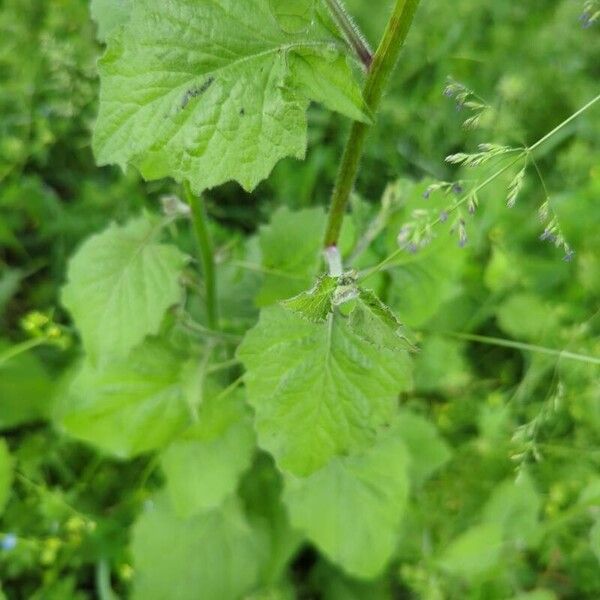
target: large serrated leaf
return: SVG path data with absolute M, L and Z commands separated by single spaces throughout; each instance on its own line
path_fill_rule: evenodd
M 378 429 L 389 423 L 396 410 L 398 393 L 410 385 L 410 361 L 406 352 L 377 348 L 354 333 L 342 315 L 333 312 L 325 323 L 313 323 L 277 305 L 263 310 L 258 325 L 248 333 L 237 353 L 247 369 L 246 380 L 249 401 L 256 413 L 255 422 L 260 445 L 273 454 L 280 467 L 299 475 L 306 475 L 322 467 L 334 456 L 363 448 L 372 442 Z
M 289 510 L 292 524 L 305 534 L 328 558 L 351 574 L 360 577 L 371 578 L 380 574 L 395 550 L 398 531 L 408 496 L 409 486 L 408 466 L 409 462 L 407 450 L 396 434 L 390 432 L 362 455 L 333 459 L 327 466 L 305 479 L 287 477 L 284 500 Z
M 159 220 L 144 215 L 123 226 L 112 225 L 103 232 L 87 240 L 70 262 L 68 273 L 68 282 L 63 290 L 62 299 L 65 306 L 71 313 L 82 337 L 85 349 L 94 361 L 102 361 L 109 357 L 122 358 L 147 336 L 157 333 L 166 310 L 180 300 L 181 292 L 178 280 L 187 259 L 176 247 L 159 243 L 156 238 L 161 228 Z
M 100 64 L 101 84 L 100 111 L 95 133 L 94 147 L 99 163 L 134 164 L 148 180 L 171 176 L 180 181 L 189 180 L 197 192 L 235 179 L 247 189 L 252 189 L 269 174 L 276 162 L 286 156 L 304 157 L 306 145 L 306 111 L 310 100 L 325 101 L 327 105 L 355 119 L 367 120 L 360 91 L 345 56 L 346 47 L 342 39 L 334 34 L 318 8 L 304 30 L 294 33 L 289 26 L 295 16 L 283 12 L 269 0 L 137 0 L 124 27 L 110 38 L 107 52 Z

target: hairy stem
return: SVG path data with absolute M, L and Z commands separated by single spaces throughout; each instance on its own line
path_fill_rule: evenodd
M 397 63 L 401 49 L 408 33 L 420 0 L 396 0 L 394 8 L 368 74 L 363 93 L 366 105 L 374 116 L 378 112 L 382 97 Z M 325 238 L 325 248 L 337 247 L 342 224 L 346 209 L 357 175 L 366 139 L 370 126 L 364 123 L 354 122 L 342 158 L 332 198 Z
M 191 210 L 191 214 L 192 224 L 203 272 L 206 292 L 206 303 L 207 321 L 210 328 L 216 330 L 218 329 L 218 312 L 217 308 L 215 264 L 212 243 L 208 229 L 206 209 L 205 203 L 202 196 L 196 196 L 192 191 L 189 183 L 185 181 L 183 186 L 186 200 Z
M 365 68 L 369 69 L 373 60 L 373 54 L 366 38 L 343 5 L 343 0 L 324 0 L 334 20 L 347 41 Z

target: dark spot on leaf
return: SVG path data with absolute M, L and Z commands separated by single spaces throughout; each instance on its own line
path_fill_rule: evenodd
M 245 114 L 245 109 L 243 108 L 241 108 L 239 114 L 241 115 L 239 116 L 244 116 Z
M 215 81 L 214 77 L 210 76 L 199 86 L 188 89 L 184 95 L 181 102 L 181 110 L 185 109 L 191 100 L 200 96 L 206 92 Z

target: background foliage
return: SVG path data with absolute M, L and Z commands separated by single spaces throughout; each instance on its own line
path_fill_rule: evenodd
M 155 233 L 162 197 L 180 191 L 169 182 L 143 183 L 135 172 L 96 167 L 91 148 L 91 131 L 97 111 L 98 87 L 96 61 L 102 50 L 85 1 L 0 0 L 0 551 L 0 597 L 50 599 L 130 597 L 147 598 L 380 598 L 591 599 L 600 597 L 600 367 L 597 359 L 574 360 L 529 349 L 526 344 L 600 357 L 600 203 L 600 113 L 597 107 L 561 131 L 538 155 L 539 174 L 531 167 L 514 209 L 505 208 L 509 173 L 481 192 L 477 213 L 467 221 L 468 244 L 461 249 L 445 225 L 430 246 L 366 280 L 413 330 L 418 344 L 414 388 L 401 394 L 402 416 L 365 456 L 338 459 L 307 479 L 279 480 L 269 456 L 255 453 L 255 440 L 243 394 L 222 392 L 240 374 L 225 351 L 217 346 L 210 360 L 225 364 L 203 389 L 202 419 L 157 456 L 150 452 L 165 445 L 186 420 L 198 385 L 196 363 L 184 360 L 202 337 L 179 330 L 168 343 L 143 337 L 170 328 L 163 310 L 176 302 L 181 277 L 190 290 L 198 287 L 189 231 L 178 221 Z M 442 210 L 449 199 L 443 193 L 422 197 L 433 180 L 470 179 L 472 172 L 446 164 L 443 157 L 490 141 L 510 145 L 534 142 L 598 93 L 600 45 L 598 26 L 580 27 L 581 1 L 542 0 L 532 3 L 430 0 L 423 3 L 367 151 L 343 242 L 348 253 L 374 220 L 380 225 L 374 244 L 355 258 L 357 269 L 371 267 L 397 248 L 397 235 L 422 207 Z M 321 267 L 314 258 L 321 241 L 327 202 L 349 123 L 344 118 L 315 106 L 309 111 L 309 150 L 305 163 L 286 158 L 253 194 L 228 183 L 207 195 L 218 256 L 222 318 L 229 336 L 238 337 L 257 321 L 258 310 L 309 288 Z M 95 243 L 103 235 L 112 249 L 133 247 L 144 239 L 143 253 L 158 271 L 143 284 L 158 298 L 150 307 L 118 304 L 128 290 L 115 295 L 114 309 L 129 326 L 126 337 L 99 313 L 80 338 L 70 322 L 82 305 L 89 312 L 98 293 L 82 294 L 87 282 L 103 281 L 105 295 L 116 289 L 102 271 L 111 261 Z M 449 76 L 465 84 L 494 108 L 479 130 L 464 130 L 465 111 L 443 93 Z M 543 230 L 535 214 L 546 194 L 576 257 L 567 263 L 559 250 L 538 240 Z M 346 2 L 373 43 L 379 36 L 388 11 L 361 0 Z M 358 526 L 354 518 L 373 501 L 373 487 L 388 501 L 373 508 L 377 521 Z M 271 343 L 259 326 L 240 352 L 247 357 Z M 115 361 L 82 363 L 83 354 L 102 356 L 102 343 L 117 351 Z M 261 416 L 261 391 L 248 382 L 250 405 Z M 278 308 L 269 308 L 262 318 L 271 324 L 267 337 L 277 333 Z M 203 307 L 191 300 L 189 314 L 202 323 Z M 468 337 L 475 335 L 517 343 L 508 347 Z M 347 506 L 329 505 L 337 493 L 349 498 Z M 365 387 L 378 386 L 385 397 L 385 382 L 366 379 Z M 124 358 L 141 341 L 134 362 Z M 32 349 L 12 357 L 25 343 Z M 126 264 L 135 278 L 136 261 Z

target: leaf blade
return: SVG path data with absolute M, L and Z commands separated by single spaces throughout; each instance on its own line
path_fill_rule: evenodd
M 164 314 L 169 307 L 176 304 L 180 298 L 179 276 L 188 258 L 175 247 L 159 243 L 155 239 L 161 227 L 160 222 L 147 216 L 142 216 L 122 226 L 112 225 L 104 231 L 88 239 L 71 260 L 68 271 L 68 281 L 62 292 L 62 303 L 70 311 L 81 334 L 85 348 L 93 360 L 103 360 L 109 357 L 122 358 L 147 336 L 158 333 Z
M 395 413 L 397 393 L 410 386 L 410 362 L 407 353 L 378 349 L 353 333 L 341 315 L 333 313 L 325 324 L 315 324 L 276 305 L 263 310 L 258 325 L 248 333 L 237 353 L 246 368 L 246 382 L 249 402 L 255 410 L 255 424 L 260 445 L 273 454 L 280 467 L 299 475 L 306 475 L 320 468 L 335 456 L 364 447 L 373 441 L 376 431 L 389 423 Z

